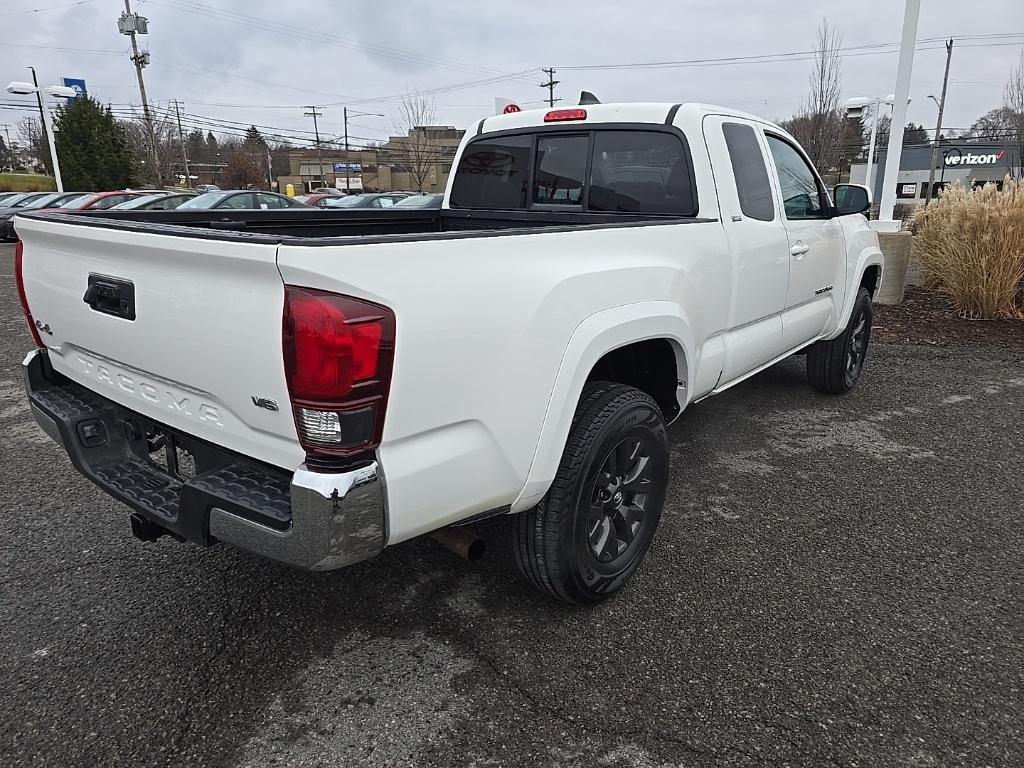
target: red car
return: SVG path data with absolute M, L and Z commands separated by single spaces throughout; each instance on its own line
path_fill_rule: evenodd
M 103 210 L 136 197 L 151 194 L 153 192 L 141 191 L 132 191 L 123 190 L 107 192 L 86 193 L 61 205 L 59 209 L 65 211 L 72 210 Z
M 319 207 L 323 208 L 325 205 L 324 200 L 337 195 L 333 195 L 324 193 L 308 193 L 310 194 L 301 195 L 294 197 L 294 199 L 309 206 Z

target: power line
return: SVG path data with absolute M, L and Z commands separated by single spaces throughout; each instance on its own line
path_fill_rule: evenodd
M 16 11 L 7 11 L 0 14 L 0 16 L 7 16 L 29 14 L 35 14 L 48 11 L 88 4 L 98 1 L 96 0 L 77 0 L 74 2 L 66 3 L 53 6 L 47 6 L 39 8 Z
M 558 69 L 569 70 L 600 70 L 658 68 L 674 68 L 746 64 L 775 63 L 779 61 L 797 61 L 812 58 L 818 53 L 814 49 L 766 54 L 690 59 L 685 60 L 575 65 L 562 65 Z M 844 56 L 878 55 L 898 52 L 899 42 L 893 42 L 841 47 L 837 50 Z M 962 40 L 997 40 L 1009 38 L 1021 38 L 1021 41 L 1005 42 L 981 42 L 973 44 L 963 43 L 960 47 L 968 47 L 1008 45 L 1018 45 L 1024 43 L 1024 33 L 999 33 L 987 35 L 959 36 Z M 944 38 L 925 38 L 919 40 L 915 50 L 928 50 L 944 48 Z M 943 43 L 937 46 L 930 44 L 937 42 Z

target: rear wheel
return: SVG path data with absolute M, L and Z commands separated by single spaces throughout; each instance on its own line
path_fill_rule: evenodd
M 870 295 L 863 286 L 859 290 L 846 330 L 838 337 L 830 341 L 820 341 L 811 346 L 807 354 L 807 370 L 810 384 L 819 391 L 831 394 L 842 394 L 852 389 L 860 377 L 866 358 L 872 323 L 872 305 Z
M 594 603 L 616 593 L 640 564 L 650 545 L 659 522 L 664 502 L 668 465 L 667 437 L 660 409 L 646 393 L 620 384 L 599 382 L 586 385 L 575 415 L 561 463 L 550 491 L 536 507 L 520 514 L 515 525 L 515 552 L 520 571 L 535 588 L 567 603 Z

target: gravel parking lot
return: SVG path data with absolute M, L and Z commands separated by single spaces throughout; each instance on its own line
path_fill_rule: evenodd
M 788 361 L 721 396 L 695 406 L 671 429 L 673 469 L 665 520 L 646 563 L 622 597 L 594 609 L 566 609 L 528 591 L 514 570 L 502 519 L 483 528 L 490 554 L 476 566 L 460 562 L 429 539 L 401 545 L 370 562 L 328 575 L 296 572 L 223 548 L 204 550 L 167 541 L 143 546 L 129 535 L 126 511 L 75 473 L 61 451 L 35 427 L 22 395 L 19 366 L 29 343 L 18 307 L 10 246 L 0 247 L 0 463 L 6 510 L 0 518 L 0 764 L 7 766 L 629 766 L 722 765 L 1003 766 L 1024 764 L 1024 457 L 1024 351 L 874 346 L 859 388 L 840 400 L 816 395 L 805 385 L 802 358 Z

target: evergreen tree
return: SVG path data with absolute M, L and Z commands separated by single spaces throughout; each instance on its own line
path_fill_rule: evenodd
M 205 142 L 206 144 L 206 162 L 212 163 L 218 162 L 218 158 L 220 153 L 220 147 L 217 139 L 212 131 L 208 131 Z
M 0 136 L 0 170 L 11 168 L 13 168 L 13 161 L 12 154 L 3 136 Z
M 70 104 L 58 108 L 55 121 L 56 144 L 65 188 L 72 189 L 103 191 L 121 189 L 131 185 L 136 175 L 135 161 L 124 129 L 114 117 L 109 107 L 105 107 L 91 97 L 81 95 Z
M 929 144 L 929 137 L 927 131 L 923 126 L 917 125 L 913 122 L 909 122 L 904 130 L 903 145 Z
M 256 127 L 252 125 L 246 130 L 243 142 L 246 146 L 252 149 L 261 149 L 266 146 L 266 142 Z
M 209 162 L 207 158 L 206 143 L 203 131 L 196 129 L 189 132 L 186 136 L 186 155 L 192 163 L 204 163 Z

